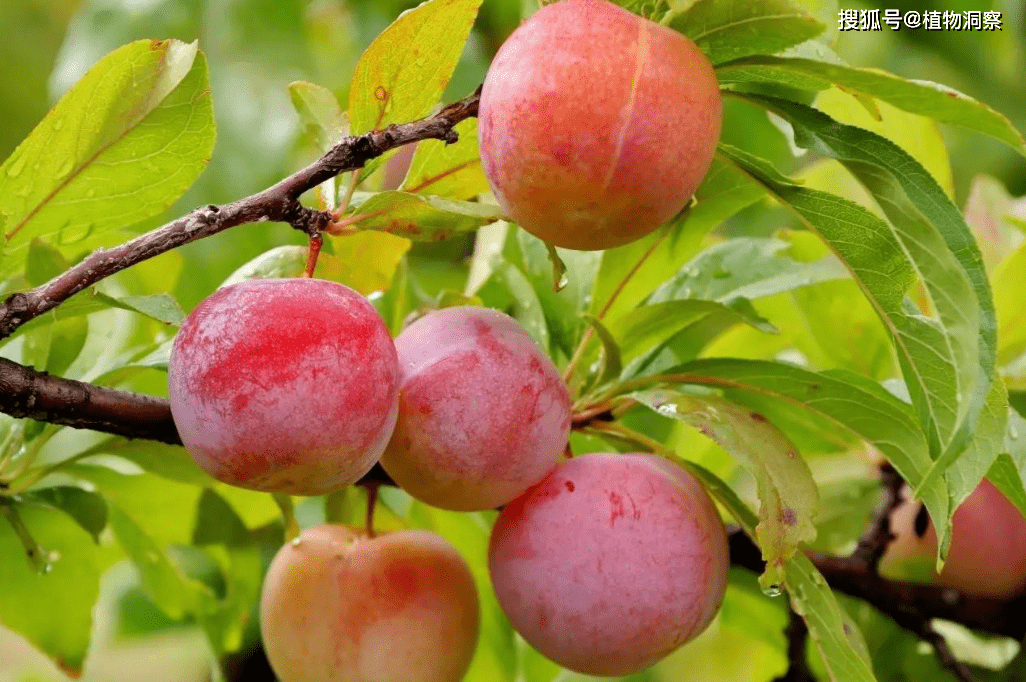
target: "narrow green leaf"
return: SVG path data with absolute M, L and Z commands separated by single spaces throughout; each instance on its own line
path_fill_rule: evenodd
M 228 547 L 242 547 L 252 544 L 251 534 L 239 516 L 227 501 L 210 488 L 204 488 L 198 502 L 192 541 L 196 545 L 222 544 Z
M 115 295 L 98 293 L 94 299 L 110 306 L 139 313 L 158 322 L 175 327 L 179 326 L 186 316 L 176 300 L 169 294 L 135 295 Z
M 0 168 L 0 214 L 4 217 L 6 242 L 0 267 L 0 279 L 25 268 L 26 248 L 34 238 L 45 237 L 55 245 L 80 250 L 87 239 L 111 229 L 129 226 L 163 211 L 187 189 L 205 167 L 214 144 L 214 124 L 205 59 L 194 44 L 171 40 L 133 42 L 104 57 L 70 90 Z
M 648 357 L 681 332 L 711 318 L 721 319 L 730 324 L 748 324 L 767 333 L 776 333 L 776 328 L 757 313 L 748 300 L 735 298 L 729 306 L 716 301 L 694 299 L 672 300 L 646 305 L 632 310 L 609 321 L 607 326 L 620 348 L 622 360 L 626 368 L 621 375 L 624 379 L 636 376 L 643 368 Z
M 525 328 L 541 349 L 548 349 L 550 345 L 550 335 L 542 304 L 525 274 L 516 266 L 506 261 L 501 261 L 496 266 L 495 273 L 503 282 L 512 295 L 514 302 L 514 316 Z
M 739 298 L 754 299 L 788 291 L 820 282 L 848 278 L 847 270 L 834 258 L 826 258 L 809 263 L 792 259 L 786 251 L 792 246 L 786 241 L 770 238 L 734 238 L 712 246 L 697 255 L 672 278 L 657 289 L 647 301 L 651 303 L 679 299 L 703 299 L 728 304 Z
M 1019 470 L 1009 453 L 1003 453 L 996 458 L 987 474 L 987 479 L 991 481 L 1005 497 L 1019 509 L 1020 513 L 1026 516 L 1026 490 Z
M 797 6 L 786 0 L 757 0 L 740 3 L 729 0 L 699 0 L 670 21 L 670 26 L 691 38 L 703 51 L 714 65 L 751 55 L 776 53 L 815 37 L 824 31 L 825 26 Z
M 883 71 L 854 67 L 812 59 L 775 57 L 761 55 L 748 57 L 719 67 L 716 72 L 721 83 L 751 82 L 772 83 L 807 89 L 825 89 L 835 85 L 849 91 L 875 97 L 901 109 L 988 135 L 1008 144 L 1026 156 L 1026 141 L 1006 117 L 980 102 L 942 85 L 925 81 L 911 81 Z
M 99 535 L 106 526 L 107 520 L 107 505 L 103 498 L 98 494 L 73 486 L 57 486 L 57 487 L 37 489 L 26 494 L 24 498 L 34 500 L 46 504 L 67 514 L 83 529 L 93 538 L 94 542 L 99 542 Z
M 109 519 L 111 527 L 120 544 L 131 559 L 139 573 L 141 586 L 147 597 L 167 615 L 174 620 L 180 620 L 188 613 L 194 611 L 196 594 L 194 588 L 173 564 L 149 534 L 116 505 L 109 504 Z
M 683 364 L 658 377 L 650 377 L 633 383 L 645 385 L 664 383 L 671 386 L 693 384 L 726 390 L 729 399 L 743 403 L 748 393 L 767 398 L 781 400 L 815 411 L 865 440 L 881 451 L 903 477 L 914 487 L 922 482 L 932 464 L 925 438 L 910 407 L 875 383 L 851 372 L 841 371 L 814 372 L 778 362 L 732 359 L 703 359 Z M 924 489 L 921 497 L 930 510 L 932 518 L 949 518 L 948 492 L 938 480 Z
M 932 438 L 936 462 L 928 478 L 942 476 L 976 437 L 976 456 L 985 469 L 999 452 L 981 449 L 980 416 L 994 398 L 992 384 L 995 380 L 997 324 L 989 283 L 980 251 L 965 219 L 930 174 L 913 158 L 890 141 L 864 129 L 842 125 L 822 113 L 800 104 L 760 96 L 758 100 L 791 122 L 798 144 L 826 153 L 844 164 L 870 191 L 888 217 L 895 234 L 926 289 L 939 321 L 938 329 L 947 348 L 956 390 L 953 412 L 934 410 L 935 404 L 919 382 L 907 382 L 920 417 Z M 986 423 L 999 437 L 1005 431 L 1001 413 Z M 954 490 L 956 500 L 976 487 L 974 481 L 968 491 Z M 944 547 L 946 527 L 937 529 Z
M 356 207 L 346 218 L 356 224 L 359 229 L 380 231 L 418 241 L 436 241 L 446 239 L 460 233 L 471 232 L 481 226 L 502 218 L 504 214 L 498 207 L 487 204 L 454 200 L 395 191 L 386 191 L 372 195 Z
M 358 135 L 396 123 L 403 123 L 426 117 L 441 96 L 459 59 L 482 0 L 430 0 L 404 13 L 374 40 L 362 56 L 356 67 L 350 91 L 349 113 L 352 134 Z
M 84 460 L 96 455 L 113 455 L 132 462 L 147 471 L 169 480 L 192 485 L 204 486 L 213 483 L 213 479 L 198 466 L 183 447 L 138 440 L 130 440 L 118 437 L 114 437 L 103 441 L 75 455 L 75 460 Z
M 819 651 L 832 681 L 837 682 L 875 682 L 876 678 L 861 633 L 841 607 L 823 577 L 806 556 L 798 555 L 786 565 L 786 585 L 791 598 L 792 608 L 804 618 L 812 641 Z
M 475 117 L 458 123 L 454 130 L 460 135 L 457 143 L 449 144 L 439 140 L 424 140 L 418 144 L 404 182 L 401 188 L 405 192 L 438 196 L 458 200 L 470 199 L 488 191 L 489 187 L 481 166 L 478 144 L 478 123 Z
M 583 318 L 595 331 L 601 343 L 602 351 L 600 366 L 595 382 L 595 386 L 601 386 L 619 376 L 622 371 L 622 366 L 620 350 L 617 341 L 603 323 L 595 317 L 589 314 L 584 314 Z
M 800 544 L 811 541 L 815 536 L 814 518 L 818 509 L 818 491 L 807 464 L 787 438 L 761 415 L 724 399 L 710 396 L 696 396 L 668 390 L 654 390 L 633 394 L 633 398 L 662 415 L 685 421 L 715 441 L 735 458 L 756 480 L 760 503 L 759 522 L 755 529 L 757 541 L 768 567 L 761 579 L 764 587 L 783 583 L 786 562 L 794 556 Z

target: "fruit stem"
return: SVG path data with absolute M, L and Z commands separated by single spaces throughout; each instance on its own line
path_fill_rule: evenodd
M 308 255 L 306 266 L 304 273 L 304 277 L 308 278 L 312 278 L 315 270 L 319 254 L 323 245 L 323 238 L 322 234 L 318 233 L 309 236 Z
M 283 493 L 272 493 L 273 499 L 278 506 L 282 513 L 282 517 L 285 525 L 285 541 L 290 542 L 301 535 L 301 529 L 295 516 L 293 503 L 290 495 Z
M 365 485 L 367 492 L 367 507 L 365 524 L 367 536 L 372 539 L 376 536 L 373 524 L 374 513 L 378 496 L 378 490 L 381 484 L 377 482 L 369 482 Z

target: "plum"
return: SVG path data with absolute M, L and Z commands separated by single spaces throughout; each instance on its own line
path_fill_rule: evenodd
M 298 539 L 283 546 L 272 562 L 261 590 L 260 621 L 263 644 L 272 667 L 282 682 L 390 682 L 403 679 L 421 682 L 458 682 L 467 670 L 476 647 L 479 627 L 479 609 L 476 588 L 467 564 L 454 547 L 436 534 L 421 530 L 405 530 L 369 537 L 343 526 L 323 525 L 305 530 Z
M 311 279 L 252 280 L 222 288 L 200 303 L 184 322 L 174 343 L 168 369 L 171 411 L 182 442 L 198 464 L 218 480 L 237 486 L 265 491 L 307 495 L 323 494 L 355 482 L 377 462 L 392 432 L 397 415 L 399 367 L 393 342 L 378 312 L 358 293 L 338 283 Z
M 698 47 L 684 35 L 602 0 L 564 0 L 544 7 L 513 32 L 498 51 L 485 78 L 479 106 L 479 139 L 483 168 L 499 205 L 525 230 L 554 245 L 581 250 L 596 250 L 622 245 L 652 232 L 684 208 L 707 172 L 718 144 L 722 119 L 722 102 L 714 69 Z
M 885 577 L 920 582 L 933 582 L 979 596 L 1009 597 L 1026 592 L 1026 517 L 991 483 L 984 479 L 955 512 L 952 519 L 950 550 L 943 569 L 938 576 L 935 570 L 937 549 L 936 532 L 924 506 L 911 498 L 911 488 L 906 485 L 903 491 L 905 500 L 891 515 L 891 529 L 895 536 L 881 560 L 880 571 Z
M 401 370 L 399 412 L 394 434 L 380 462 L 396 483 L 418 499 L 441 508 L 462 511 L 491 509 L 509 502 L 552 471 L 567 446 L 572 409 L 566 384 L 552 363 L 518 322 L 499 311 L 471 306 L 435 310 L 412 323 L 395 340 Z
M 717 613 L 725 591 L 729 562 L 726 528 L 701 483 L 685 470 L 655 455 L 598 453 L 576 457 L 564 463 L 542 481 L 502 510 L 491 533 L 489 567 L 496 596 L 515 628 L 535 649 L 568 669 L 592 675 L 625 675 L 647 668 L 702 632 Z

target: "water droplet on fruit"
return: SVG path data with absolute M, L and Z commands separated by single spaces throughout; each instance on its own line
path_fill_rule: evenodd
M 302 540 L 303 539 L 299 536 L 298 536 L 290 541 L 291 546 L 295 547 L 299 547 L 301 544 Z
M 780 584 L 770 584 L 762 589 L 763 593 L 770 597 L 779 597 L 783 592 L 782 588 Z

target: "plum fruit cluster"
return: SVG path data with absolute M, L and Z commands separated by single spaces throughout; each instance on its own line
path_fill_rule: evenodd
M 441 508 L 470 511 L 504 507 L 491 534 L 489 566 L 495 593 L 514 626 L 538 650 L 569 669 L 603 675 L 623 674 L 646 668 L 708 627 L 722 600 L 728 567 L 725 527 L 703 487 L 686 471 L 653 455 L 592 454 L 566 460 L 572 412 L 567 386 L 554 365 L 518 322 L 498 311 L 469 306 L 432 311 L 409 325 L 393 340 L 376 310 L 359 293 L 339 284 L 313 279 L 253 280 L 222 288 L 200 304 L 185 321 L 173 346 L 168 369 L 172 413 L 186 448 L 211 476 L 233 485 L 282 494 L 319 495 L 357 482 L 377 461 L 411 496 Z M 268 570 L 261 597 L 261 631 L 269 661 L 282 682 L 363 682 L 404 679 L 455 682 L 465 674 L 477 644 L 479 621 L 476 586 L 465 561 L 447 541 L 428 531 L 410 530 L 375 535 L 337 525 L 312 527 L 281 548 Z
M 492 61 L 484 82 L 479 107 L 479 141 L 483 168 L 498 204 L 525 230 L 554 245 L 579 250 L 598 250 L 626 244 L 657 229 L 685 207 L 710 167 L 719 140 L 722 118 L 722 101 L 714 68 L 696 45 L 685 36 L 603 0 L 563 0 L 540 9 L 505 41 Z

